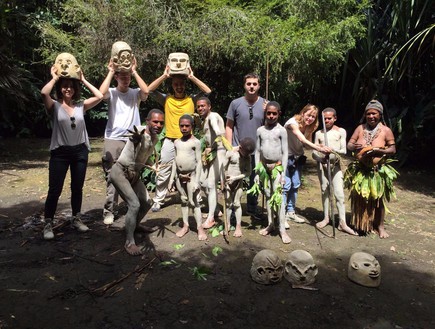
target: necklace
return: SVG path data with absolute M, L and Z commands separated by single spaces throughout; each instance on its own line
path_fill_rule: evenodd
M 380 126 L 382 126 L 378 123 L 376 127 L 374 129 L 370 130 L 369 131 L 368 126 L 366 123 L 363 132 L 363 136 L 367 146 L 371 146 L 373 141 L 373 140 L 377 138 L 380 132 Z

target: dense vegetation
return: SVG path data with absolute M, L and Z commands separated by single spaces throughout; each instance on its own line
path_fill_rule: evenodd
M 246 72 L 257 71 L 262 77 L 263 96 L 279 101 L 283 106 L 287 118 L 309 101 L 321 107 L 332 106 L 338 110 L 341 124 L 352 131 L 359 119 L 365 103 L 373 97 L 380 99 L 385 106 L 388 120 L 395 132 L 403 161 L 413 152 L 421 150 L 434 138 L 434 69 L 433 53 L 435 39 L 433 18 L 434 6 L 431 0 L 402 1 L 306 0 L 142 0 L 132 1 L 120 0 L 20 1 L 0 2 L 0 31 L 4 39 L 0 46 L 0 136 L 28 136 L 48 134 L 49 122 L 43 110 L 38 90 L 49 78 L 49 67 L 58 53 L 66 51 L 74 54 L 91 82 L 98 86 L 104 78 L 112 42 L 122 39 L 130 44 L 138 60 L 141 74 L 148 84 L 162 73 L 168 54 L 177 50 L 189 53 L 194 72 L 213 89 L 212 100 L 214 109 L 224 114 L 231 99 L 242 94 L 242 77 Z M 92 111 L 89 125 L 91 134 L 100 134 L 104 126 L 105 111 L 103 107 Z M 144 113 L 154 105 L 151 101 L 144 103 Z

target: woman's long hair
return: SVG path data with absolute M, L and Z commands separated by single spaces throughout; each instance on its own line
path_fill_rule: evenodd
M 319 110 L 318 107 L 312 104 L 307 104 L 300 112 L 300 113 L 295 115 L 295 119 L 299 125 L 299 129 L 304 132 L 303 133 L 306 138 L 311 141 L 312 140 L 312 136 L 314 132 L 318 127 L 319 124 L 318 117 Z M 305 126 L 305 124 L 303 120 L 303 116 L 306 112 L 310 111 L 312 110 L 316 111 L 316 116 L 314 121 L 309 126 Z

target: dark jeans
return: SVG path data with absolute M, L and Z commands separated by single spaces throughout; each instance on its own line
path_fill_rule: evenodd
M 85 180 L 89 151 L 86 145 L 84 143 L 76 146 L 62 146 L 50 152 L 51 154 L 49 165 L 49 189 L 45 205 L 45 218 L 53 219 L 57 207 L 58 201 L 62 191 L 66 175 L 68 168 L 70 168 L 71 178 L 71 199 L 72 215 L 74 216 L 81 211 L 83 190 L 84 180 Z

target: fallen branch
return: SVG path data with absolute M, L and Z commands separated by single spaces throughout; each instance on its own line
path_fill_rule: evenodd
M 152 263 L 156 258 L 155 256 L 151 261 L 141 267 L 134 270 L 130 272 L 118 279 L 108 283 L 98 288 L 96 288 L 89 291 L 93 294 L 96 294 L 100 296 L 102 296 L 110 289 L 114 287 L 118 284 L 122 282 L 133 274 L 136 273 L 140 273 Z
M 75 252 L 70 252 L 65 250 L 59 249 L 56 250 L 62 253 L 84 259 L 95 263 L 107 266 L 112 266 L 115 264 L 101 262 L 97 260 L 92 259 L 81 255 Z

